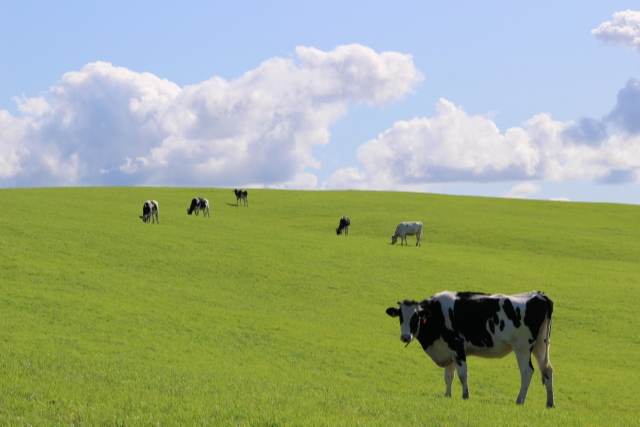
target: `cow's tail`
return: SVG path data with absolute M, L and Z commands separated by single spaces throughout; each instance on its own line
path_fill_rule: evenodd
M 545 303 L 546 313 L 538 334 L 534 348 L 535 355 L 541 371 L 543 385 L 548 380 L 550 380 L 553 370 L 550 360 L 550 342 L 552 322 L 553 305 L 553 301 L 544 294 L 540 293 L 538 298 L 541 298 Z

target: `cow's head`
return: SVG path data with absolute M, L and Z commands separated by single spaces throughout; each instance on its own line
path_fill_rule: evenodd
M 391 317 L 399 317 L 401 331 L 400 338 L 402 342 L 409 343 L 418 335 L 421 324 L 425 323 L 427 314 L 421 304 L 415 301 L 407 300 L 398 303 L 399 308 L 393 307 L 387 308 L 386 313 Z
M 398 236 L 395 234 L 391 236 L 391 244 L 395 244 L 397 241 Z
M 187 208 L 187 214 L 190 215 L 195 211 L 198 205 L 198 200 L 194 198 L 192 200 L 189 208 Z

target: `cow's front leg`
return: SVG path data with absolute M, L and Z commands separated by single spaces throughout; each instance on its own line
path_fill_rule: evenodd
M 451 388 L 454 375 L 455 367 L 455 365 L 453 362 L 444 368 L 444 378 L 446 387 L 445 396 L 446 397 L 451 397 Z
M 464 355 L 461 357 L 456 357 L 456 368 L 460 381 L 462 385 L 462 399 L 469 399 L 469 392 L 467 380 L 467 369 L 466 358 Z
M 516 402 L 518 404 L 523 404 L 525 400 L 528 389 L 532 375 L 534 370 L 530 358 L 531 354 L 528 348 L 516 351 L 516 356 L 521 376 L 521 387 Z

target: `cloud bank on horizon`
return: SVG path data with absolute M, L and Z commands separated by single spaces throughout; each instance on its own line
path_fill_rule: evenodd
M 150 73 L 142 73 L 98 61 L 65 75 L 42 96 L 17 99 L 19 113 L 15 114 L 0 110 L 0 186 L 65 185 L 198 185 L 222 186 L 247 185 L 299 188 L 339 188 L 396 189 L 436 182 L 480 182 L 521 181 L 508 196 L 527 197 L 540 189 L 530 181 L 567 181 L 576 180 L 615 183 L 640 181 L 640 80 L 632 79 L 618 93 L 616 104 L 605 117 L 558 121 L 547 113 L 536 114 L 519 126 L 501 130 L 489 116 L 467 113 L 462 107 L 443 97 L 438 101 L 434 115 L 397 121 L 377 136 L 357 148 L 358 164 L 333 171 L 327 180 L 320 183 L 315 172 L 322 167 L 312 154 L 315 147 L 329 143 L 331 127 L 355 105 L 381 106 L 407 97 L 424 78 L 408 53 L 377 52 L 366 46 L 352 44 L 325 51 L 310 47 L 297 47 L 292 58 L 271 58 L 232 81 L 215 76 L 196 85 L 180 86 Z M 594 36 L 604 41 L 622 43 L 640 51 L 640 11 L 615 12 L 612 18 L 591 31 Z
M 631 79 L 618 95 L 618 101 L 611 113 L 601 119 L 583 118 L 577 121 L 563 122 L 555 120 L 547 113 L 538 114 L 526 121 L 522 127 L 514 127 L 502 132 L 492 120 L 484 116 L 469 114 L 449 100 L 439 99 L 434 116 L 398 121 L 375 138 L 358 147 L 359 167 L 339 168 L 329 179 L 328 186 L 339 188 L 382 188 L 391 189 L 403 186 L 439 182 L 471 181 L 478 182 L 544 180 L 551 181 L 583 180 L 613 183 L 640 180 L 640 81 Z

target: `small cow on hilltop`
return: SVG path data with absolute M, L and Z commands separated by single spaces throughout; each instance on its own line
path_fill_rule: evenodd
M 187 210 L 188 215 L 191 215 L 193 212 L 197 216 L 201 210 L 203 212 L 203 216 L 210 216 L 209 205 L 209 201 L 204 198 L 197 197 L 192 199 L 190 206 Z
M 421 242 L 423 237 L 423 226 L 422 222 L 418 221 L 410 221 L 406 222 L 402 222 L 398 224 L 394 233 L 391 238 L 391 244 L 395 244 L 399 236 L 401 240 L 401 244 L 407 244 L 406 236 L 411 235 L 415 235 L 417 240 L 416 241 L 416 246 L 421 246 Z
M 385 312 L 392 317 L 399 317 L 401 330 L 400 340 L 408 345 L 415 338 L 419 341 L 424 351 L 439 366 L 443 368 L 446 387 L 445 396 L 451 397 L 451 386 L 455 369 L 461 382 L 463 400 L 469 397 L 466 356 L 471 355 L 492 358 L 502 357 L 513 351 L 516 357 L 521 377 L 521 386 L 516 402 L 523 405 L 534 369 L 531 363 L 531 353 L 535 355 L 547 393 L 546 407 L 554 407 L 552 368 L 549 356 L 553 303 L 543 292 L 532 292 L 514 295 L 488 294 L 468 292 L 455 292 L 444 291 L 420 302 L 409 300 L 398 302 L 399 307 L 389 307 Z
M 344 234 L 344 236 L 347 236 L 348 234 L 350 223 L 350 218 L 346 216 L 342 216 L 339 222 L 339 224 L 336 230 L 337 235 Z
M 248 194 L 247 190 L 238 189 L 234 189 L 234 191 L 236 198 L 236 205 L 238 205 L 240 201 L 241 203 L 242 201 L 243 205 L 248 207 Z
M 146 223 L 151 223 L 155 222 L 159 223 L 159 203 L 155 200 L 148 200 L 143 203 L 143 214 L 139 217 Z

